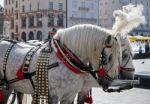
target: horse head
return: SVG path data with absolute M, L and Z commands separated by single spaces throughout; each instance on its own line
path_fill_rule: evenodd
M 99 84 L 106 88 L 107 88 L 114 79 L 117 78 L 118 74 L 118 70 L 117 70 L 119 62 L 118 61 L 119 54 L 118 54 L 120 49 L 119 46 L 118 42 L 115 38 L 115 37 L 111 35 L 107 32 L 101 28 L 97 26 L 91 25 L 86 25 L 88 24 L 84 25 L 80 25 L 74 26 L 64 30 L 59 30 L 54 37 L 54 39 L 60 40 L 60 43 L 63 44 L 75 54 L 87 67 L 87 69 L 85 69 L 85 71 L 93 75 L 93 77 L 97 80 Z
M 119 68 L 120 74 L 121 72 L 120 77 L 122 79 L 129 79 L 133 80 L 134 78 L 134 72 L 135 70 L 132 59 L 132 50 L 129 42 L 127 37 L 119 37 L 120 39 L 121 46 L 121 50 L 122 54 L 121 52 L 122 55 L 120 64 Z
M 128 4 L 130 5 L 123 6 L 122 9 L 117 10 L 113 12 L 113 16 L 115 17 L 115 22 L 112 28 L 111 33 L 112 34 L 116 36 L 120 42 L 121 54 L 122 54 L 120 60 L 120 68 L 118 69 L 123 69 L 120 74 L 121 74 L 122 78 L 125 79 L 133 79 L 134 77 L 133 78 L 134 71 L 134 67 L 132 61 L 132 54 L 129 42 L 127 38 L 127 37 L 126 33 L 127 35 L 132 29 L 137 27 L 141 24 L 145 24 L 145 18 L 143 14 L 143 7 L 142 5 L 138 5 L 136 6 L 132 4 Z

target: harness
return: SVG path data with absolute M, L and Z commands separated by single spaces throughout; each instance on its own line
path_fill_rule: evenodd
M 110 46 L 108 47 L 106 46 L 102 51 L 101 55 L 102 57 L 101 56 L 100 67 L 99 65 L 100 69 L 97 71 L 95 71 L 90 65 L 88 66 L 83 63 L 74 53 L 63 44 L 64 45 L 61 45 L 59 40 L 55 39 L 52 40 L 52 41 L 54 45 L 57 50 L 56 53 L 57 57 L 61 60 L 66 67 L 75 73 L 78 74 L 90 73 L 98 82 L 103 88 L 104 90 L 108 88 L 109 85 L 105 83 L 106 80 L 111 82 L 114 80 L 110 77 L 109 77 L 106 71 L 103 66 L 105 65 L 105 57 L 104 52 L 105 48 L 110 48 Z M 104 80 L 105 78 L 105 81 Z
M 4 58 L 3 65 L 3 70 L 4 78 L 2 79 L 0 79 L 0 102 L 3 102 L 4 100 L 4 95 L 2 89 L 9 89 L 9 85 L 18 81 L 25 79 L 29 79 L 32 85 L 35 90 L 35 96 L 43 96 L 42 99 L 45 99 L 47 104 L 48 100 L 48 70 L 59 65 L 58 62 L 54 63 L 53 63 L 50 65 L 46 62 L 49 61 L 49 56 L 52 51 L 50 44 L 47 45 L 47 43 L 34 47 L 29 50 L 24 58 L 23 64 L 21 65 L 16 74 L 17 77 L 13 79 L 9 80 L 7 80 L 6 73 L 6 67 L 8 58 L 10 53 L 12 49 L 18 42 L 10 40 L 4 40 L 12 43 L 12 44 L 7 50 Z M 44 46 L 40 53 L 39 60 L 38 58 L 37 68 L 36 66 L 37 71 L 33 72 L 30 73 L 29 70 L 30 63 L 34 55 L 42 46 Z M 33 81 L 32 79 L 32 75 L 33 76 L 36 75 L 35 78 L 35 86 Z M 41 103 L 38 101 L 37 100 L 35 104 Z M 41 77 L 42 76 L 44 77 Z M 43 87 L 44 86 L 46 87 Z M 46 89 L 43 89 L 44 88 Z M 39 97 L 38 98 L 39 100 Z

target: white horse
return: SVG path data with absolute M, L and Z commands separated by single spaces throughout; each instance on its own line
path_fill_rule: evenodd
M 95 71 L 95 76 L 100 76 L 96 74 L 103 65 L 107 72 L 108 71 L 107 75 L 110 79 L 114 79 L 118 77 L 118 73 L 117 66 L 118 68 L 119 47 L 120 47 L 116 39 L 106 31 L 103 29 L 99 27 L 92 25 L 78 25 L 67 29 L 59 30 L 54 37 L 54 40 L 56 40 L 60 41 L 60 44 L 65 46 L 69 49 L 81 60 L 84 65 L 88 67 L 86 64 L 90 62 L 91 66 L 87 71 L 93 71 L 91 70 L 92 68 L 94 73 Z M 89 76 L 89 72 L 86 72 L 82 74 L 75 74 L 73 71 L 69 70 L 57 56 L 56 54 L 58 50 L 55 46 L 54 43 L 52 46 L 54 51 L 50 54 L 50 59 L 51 63 L 59 62 L 59 66 L 51 69 L 48 73 L 49 85 L 49 94 L 50 104 L 56 104 L 62 99 L 62 104 L 70 104 L 73 100 L 75 96 L 81 89 L 83 85 L 84 80 Z M 3 72 L 5 64 L 6 64 L 6 76 L 7 80 L 10 80 L 16 77 L 16 73 L 21 65 L 23 64 L 24 58 L 29 50 L 34 47 L 21 42 L 19 43 L 15 43 L 1 40 L 0 45 L 0 70 L 3 77 L 4 79 L 4 72 Z M 9 88 L 14 89 L 20 92 L 29 94 L 33 94 L 34 92 L 33 88 L 29 80 L 28 79 L 24 79 L 14 83 L 10 84 Z M 47 43 L 36 52 L 32 59 L 31 64 L 30 62 L 29 72 L 33 72 L 36 71 L 36 63 L 38 59 L 38 57 L 42 48 L 44 47 L 49 43 Z M 105 79 L 101 81 L 107 82 L 102 84 L 100 81 L 100 84 L 105 88 L 107 88 L 111 81 L 107 81 L 108 79 L 103 78 Z M 107 58 L 111 58 L 108 63 L 103 63 L 101 67 L 101 59 L 102 54 L 105 60 L 109 60 Z M 70 97 L 67 101 L 63 101 L 64 97 L 68 98 L 68 96 Z M 6 60 L 6 51 L 8 56 Z M 8 52 L 8 48 L 11 48 L 9 49 L 10 53 Z M 97 77 L 97 79 L 102 79 L 98 77 Z M 6 63 L 3 62 L 6 61 Z M 87 70 L 86 68 L 85 71 Z M 34 81 L 34 76 L 33 79 Z
M 135 69 L 132 61 L 132 50 L 129 42 L 127 37 L 119 37 L 121 42 L 121 48 L 122 56 L 122 60 L 121 60 L 119 69 L 121 72 L 121 74 L 120 79 L 133 80 L 134 78 L 134 73 Z M 81 92 L 78 93 L 77 99 L 77 103 L 79 104 L 83 104 L 87 101 L 88 103 L 88 98 L 90 91 L 91 88 L 90 87 L 91 85 L 95 87 L 98 87 L 98 83 L 93 79 L 89 79 L 85 81 L 84 87 L 83 87 Z M 90 100 L 92 100 L 91 98 Z M 92 95 L 91 96 L 92 98 Z
M 124 28 L 117 27 L 115 24 L 115 27 L 113 31 L 109 32 L 105 29 L 90 25 L 81 25 L 79 26 L 71 27 L 71 28 L 63 30 L 61 30 L 56 34 L 54 38 L 59 40 L 64 44 L 80 58 L 83 62 L 85 64 L 90 62 L 92 66 L 94 69 L 98 69 L 100 53 L 101 53 L 104 47 L 105 47 L 106 55 L 106 61 L 110 60 L 108 61 L 110 62 L 105 65 L 104 66 L 108 69 L 109 69 L 108 75 L 112 77 L 113 79 L 118 74 L 117 70 L 115 70 L 118 63 L 117 56 L 118 52 L 117 52 L 119 47 L 118 46 L 115 40 L 112 35 L 113 34 L 119 33 Z M 50 87 L 49 85 L 50 93 L 50 99 L 52 104 L 57 104 L 57 102 L 61 100 L 61 104 L 70 104 L 73 100 L 75 96 L 75 93 L 80 91 L 83 87 L 83 83 L 85 79 L 91 77 L 89 74 L 81 75 L 76 75 L 70 71 L 68 72 L 66 67 L 65 66 L 61 64 L 56 68 L 52 68 L 55 70 L 49 71 L 49 81 Z M 22 64 L 23 58 L 26 54 L 27 52 L 27 48 L 26 50 L 25 48 L 23 53 L 22 49 L 18 49 L 18 47 L 24 47 L 19 44 L 17 44 L 17 48 L 16 49 L 22 51 L 20 54 L 20 52 L 16 53 L 15 52 L 17 51 L 15 50 L 10 54 L 17 54 L 15 55 L 20 56 L 19 59 L 13 55 L 11 55 L 10 60 L 8 65 L 7 65 L 11 70 L 7 71 L 8 80 L 14 77 L 15 77 L 15 73 L 19 66 Z M 33 90 L 31 85 L 29 81 L 28 80 L 24 80 L 13 84 L 10 87 L 15 89 L 24 93 L 32 93 L 33 95 Z M 31 72 L 35 70 L 36 62 L 39 51 L 38 51 L 34 57 L 30 67 Z M 1 52 L 3 57 L 8 47 L 5 46 L 10 46 L 10 42 L 2 42 L 0 43 L 4 45 L 0 45 L 4 50 Z M 15 59 L 19 60 L 18 65 L 10 64 L 11 59 L 12 60 L 17 60 Z M 53 51 L 52 57 L 53 55 L 53 60 L 58 61 L 60 61 L 58 60 Z M 108 46 L 108 44 L 112 46 L 112 47 L 108 49 L 104 46 L 107 44 Z M 117 14 L 116 19 L 123 17 L 121 16 L 123 15 Z M 65 74 L 68 75 L 67 78 L 63 75 Z M 10 74 L 12 70 L 13 74 L 14 72 L 14 75 Z M 27 46 L 28 50 L 31 46 Z M 108 85 L 103 85 L 104 88 Z M 70 97 L 67 101 L 65 99 L 67 98 Z M 72 85 L 65 85 L 67 84 L 74 84 Z M 100 43 L 103 46 L 99 46 Z M 68 77 L 71 78 L 71 79 L 67 79 Z M 124 24 L 124 20 L 120 19 L 122 20 Z M 60 74 L 62 76 L 57 76 Z M 85 47 L 85 49 L 82 48 Z M 1 61 L 2 63 L 2 58 Z M 75 81 L 78 80 L 77 82 Z
M 133 80 L 134 78 L 134 67 L 132 61 L 132 50 L 128 39 L 126 35 L 123 35 L 129 32 L 131 30 L 136 27 L 141 23 L 145 24 L 145 19 L 142 13 L 143 12 L 143 8 L 142 5 L 137 5 L 137 7 L 131 4 L 128 5 L 124 6 L 123 6 L 122 10 L 117 10 L 113 13 L 116 20 L 115 24 L 112 29 L 113 30 L 109 30 L 110 32 L 111 33 L 117 31 L 122 34 L 119 36 L 117 36 L 118 40 L 120 40 L 122 56 L 122 59 L 120 63 L 120 69 L 122 69 L 122 76 L 120 76 L 124 79 Z M 87 80 L 85 87 L 83 87 L 81 92 L 79 93 L 78 98 L 78 104 L 84 104 L 84 103 L 86 100 L 87 95 L 89 94 L 90 88 L 90 83 L 91 83 L 93 87 L 94 82 L 95 83 L 95 87 L 97 87 L 97 83 L 93 80 Z

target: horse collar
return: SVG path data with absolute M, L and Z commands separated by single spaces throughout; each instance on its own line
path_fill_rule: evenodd
M 61 45 L 59 40 L 53 39 L 54 46 L 57 50 L 56 54 L 58 58 L 62 61 L 64 65 L 70 69 L 72 71 L 77 74 L 79 74 L 83 73 L 88 72 L 89 68 L 92 68 L 88 66 L 83 63 L 73 52 L 64 45 Z

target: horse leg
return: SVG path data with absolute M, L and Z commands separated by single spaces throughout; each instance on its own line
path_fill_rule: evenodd
M 5 98 L 3 103 L 1 104 L 7 104 L 7 102 L 9 98 L 10 94 L 11 96 L 12 90 L 4 90 L 4 92 Z
M 17 92 L 16 90 L 17 96 L 18 100 L 17 98 L 18 102 L 17 100 L 18 104 L 22 104 L 22 102 L 24 94 L 20 92 Z
M 74 104 L 75 94 L 68 94 L 67 96 L 62 96 L 64 97 L 60 100 L 60 104 Z
M 89 91 L 82 91 L 78 93 L 77 98 L 77 104 L 84 104 Z
M 54 95 L 52 96 L 50 96 L 49 99 L 49 104 L 58 104 L 59 100 L 58 102 L 58 96 Z

